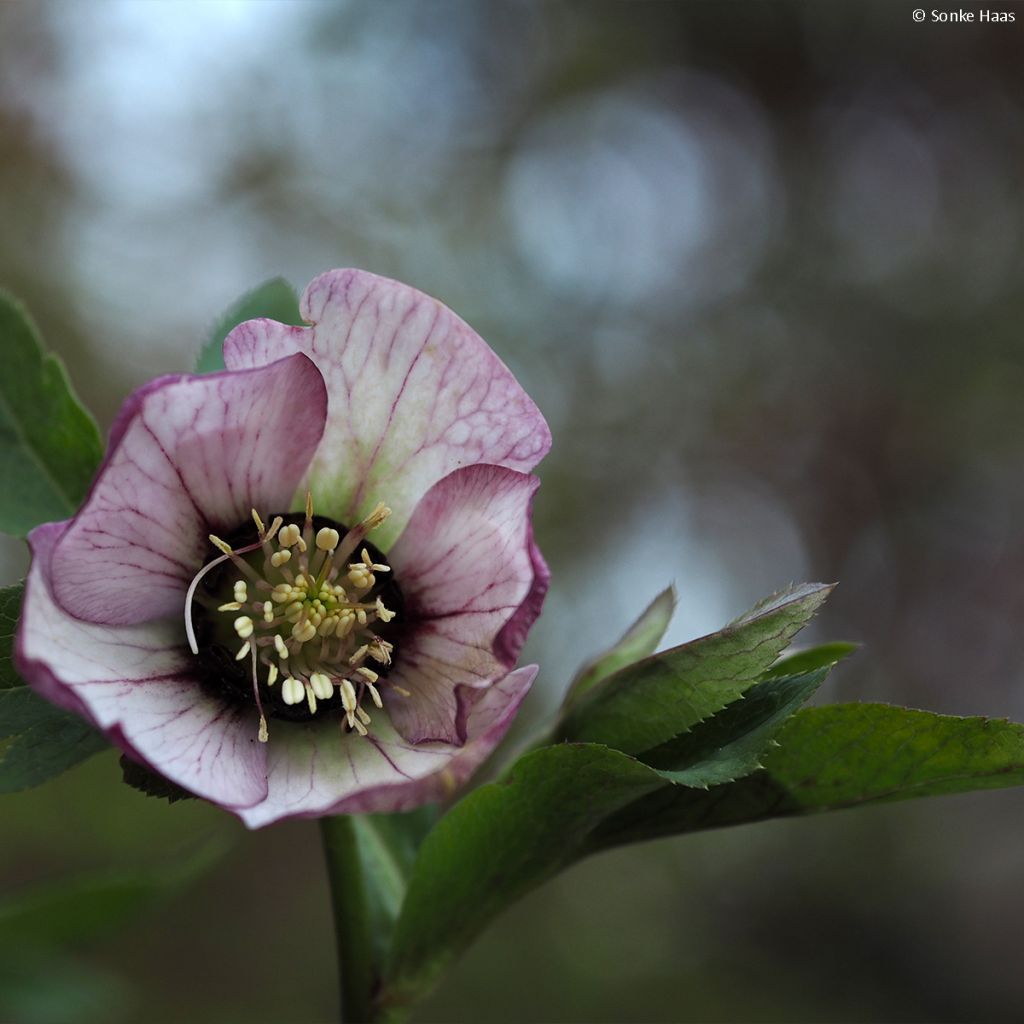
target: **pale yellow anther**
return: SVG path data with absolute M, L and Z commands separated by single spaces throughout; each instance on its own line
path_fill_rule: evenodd
M 286 548 L 272 554 L 270 560 L 273 567 L 277 568 L 286 563 L 291 559 L 291 551 Z
M 220 612 L 239 611 L 243 606 L 239 601 L 232 601 L 218 606 L 217 610 Z
M 251 644 L 247 639 L 236 655 L 235 660 L 240 661 L 250 654 Z
M 233 549 L 227 543 L 216 536 L 211 534 L 209 537 L 210 542 L 219 550 L 225 554 L 233 554 Z
M 360 736 L 364 737 L 368 735 L 368 731 L 363 723 L 357 719 L 352 723 L 356 731 Z
M 240 616 L 234 620 L 233 626 L 235 631 L 241 639 L 246 639 L 252 635 L 254 631 L 254 624 L 252 619 L 248 616 Z
M 361 608 L 356 610 L 355 614 L 357 623 L 361 626 L 365 626 L 367 623 L 367 615 L 365 611 Z
M 358 667 L 356 672 L 371 683 L 376 683 L 379 677 L 377 673 L 366 667 Z
M 390 571 L 390 567 L 386 564 L 374 563 L 367 549 L 363 548 L 361 552 L 361 561 L 369 570 L 374 571 L 386 572 Z
M 271 541 L 277 534 L 283 523 L 283 518 L 280 516 L 275 516 L 270 527 L 263 540 L 267 542 Z
M 291 632 L 292 637 L 300 643 L 306 643 L 316 635 L 316 627 L 308 619 L 295 623 Z
M 235 582 L 233 589 L 234 599 L 239 602 L 246 602 L 248 595 L 248 589 L 246 581 L 240 580 Z
M 337 547 L 340 540 L 340 535 L 338 531 L 329 527 L 323 527 L 316 533 L 316 547 L 321 550 L 326 551 L 332 551 Z
M 347 609 L 339 615 L 338 622 L 336 629 L 336 636 L 340 638 L 347 636 L 354 626 L 355 622 L 355 615 L 352 610 Z
M 258 734 L 258 741 L 261 743 L 267 743 L 269 738 L 269 733 L 265 716 L 261 714 L 260 718 Z
M 294 678 L 289 676 L 283 680 L 281 688 L 281 697 L 285 704 L 294 705 L 302 702 L 305 697 L 305 690 L 301 682 Z
M 290 524 L 280 528 L 278 535 L 278 541 L 284 548 L 289 548 L 297 544 L 301 536 L 300 528 L 295 524 Z
M 369 589 L 375 584 L 375 578 L 371 572 L 361 563 L 354 563 L 350 565 L 347 578 L 356 589 Z
M 286 659 L 290 656 L 286 645 L 283 639 L 279 634 L 275 634 L 274 639 L 274 643 L 277 654 L 282 659 Z
M 341 679 L 340 684 L 341 694 L 343 706 L 346 711 L 350 713 L 354 711 L 357 705 L 357 696 L 353 685 L 349 679 Z
M 254 507 L 251 511 L 252 517 L 256 525 L 260 538 L 263 539 L 266 531 L 264 524 L 256 509 Z
M 273 604 L 269 601 L 265 601 L 263 605 L 263 621 L 266 623 L 272 623 L 274 616 Z
M 321 622 L 317 628 L 317 632 L 322 638 L 330 635 L 335 631 L 338 621 L 336 616 L 328 616 Z
M 275 684 L 279 674 L 278 665 L 271 663 L 268 670 L 267 686 L 272 686 Z
M 378 619 L 385 623 L 389 622 L 395 617 L 396 613 L 386 608 L 383 603 L 381 598 L 377 597 L 375 606 Z
M 362 521 L 361 525 L 368 531 L 375 529 L 383 523 L 391 514 L 391 509 L 382 503 L 378 503 L 366 518 Z
M 373 702 L 378 709 L 382 708 L 383 706 L 382 700 L 378 690 L 376 688 L 373 683 L 368 682 L 367 687 L 371 695 Z
M 355 665 L 363 660 L 364 660 L 369 651 L 369 645 L 365 644 L 357 649 L 349 658 L 349 665 Z
M 334 690 L 333 684 L 329 676 L 323 673 L 314 672 L 310 677 L 310 683 L 316 696 L 320 700 L 328 700 L 333 696 Z
M 370 656 L 380 664 L 387 665 L 391 663 L 391 652 L 394 650 L 393 645 L 376 636 L 370 645 Z
M 307 683 L 304 687 L 310 714 L 315 714 L 317 710 L 317 700 L 316 695 L 311 685 Z
M 307 489 L 305 505 L 305 515 L 307 520 L 311 520 L 313 516 L 313 499 L 311 491 Z

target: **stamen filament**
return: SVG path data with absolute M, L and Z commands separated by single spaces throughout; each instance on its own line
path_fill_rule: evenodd
M 185 622 L 186 634 L 192 654 L 198 654 L 199 650 L 194 629 L 191 612 L 193 600 L 199 583 L 213 568 L 229 559 L 234 559 L 236 555 L 243 554 L 262 546 L 257 543 L 234 552 L 228 547 L 226 552 L 203 567 L 192 580 L 186 594 L 185 607 Z

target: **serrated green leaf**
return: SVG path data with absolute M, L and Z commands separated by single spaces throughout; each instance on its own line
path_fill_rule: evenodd
M 469 794 L 442 818 L 427 837 L 416 860 L 396 929 L 381 999 L 386 1008 L 401 1005 L 430 989 L 447 963 L 505 906 L 579 857 L 591 830 L 605 817 L 662 784 L 656 772 L 620 752 L 589 744 L 568 744 L 536 750 L 519 759 L 504 782 L 485 785 Z
M 23 582 L 15 585 L 0 588 L 0 691 L 26 685 L 18 675 L 13 664 L 14 643 L 24 587 Z
M 806 673 L 821 667 L 831 667 L 859 650 L 860 644 L 848 642 L 831 642 L 783 656 L 763 674 L 762 678 L 767 679 Z
M 563 705 L 567 707 L 583 696 L 604 679 L 631 664 L 654 653 L 670 622 L 676 605 L 675 588 L 669 587 L 657 596 L 615 645 L 582 667 L 570 685 Z
M 0 793 L 8 793 L 30 788 L 45 782 L 109 746 L 104 738 L 81 719 L 48 703 L 31 690 L 17 674 L 13 664 L 13 647 L 24 584 L 0 589 Z
M 105 738 L 77 717 L 50 705 L 30 691 L 24 692 L 36 702 L 36 722 L 0 745 L 0 793 L 11 793 L 34 787 L 46 782 L 110 746 Z M 0 716 L 4 715 L 4 708 L 0 706 Z
M 169 805 L 183 800 L 196 799 L 192 793 L 123 754 L 119 760 L 122 773 L 122 782 L 146 796 L 166 800 Z
M 54 708 L 26 686 L 21 686 L 0 690 L 0 740 L 5 740 L 19 735 L 50 718 L 49 711 Z
M 295 291 L 289 283 L 282 278 L 274 278 L 263 283 L 239 299 L 217 323 L 211 333 L 197 360 L 196 373 L 207 373 L 225 369 L 222 348 L 224 339 L 235 326 L 248 320 L 260 318 L 269 318 L 288 325 L 298 326 L 303 324 Z
M 761 676 L 825 600 L 833 587 L 821 584 L 804 584 L 768 598 L 723 630 L 639 661 L 601 681 L 579 700 L 565 719 L 563 736 L 571 741 L 598 742 L 628 753 L 640 753 L 666 742 L 732 703 Z
M 733 784 L 706 791 L 667 786 L 613 815 L 592 834 L 594 850 L 659 837 L 780 817 L 803 815 L 905 799 L 1024 784 L 1024 724 L 980 718 L 960 718 L 880 704 L 845 704 L 810 708 L 797 712 L 777 735 L 779 746 L 765 757 L 765 769 Z
M 10 295 L 0 290 L 0 349 L 4 354 L 4 371 L 0 376 L 0 478 L 5 482 L 0 492 L 0 531 L 20 537 L 41 523 L 63 519 L 73 514 L 83 499 L 102 456 L 102 446 L 96 423 L 75 398 L 63 366 L 55 355 L 45 353 L 35 327 L 23 307 Z
M 818 686 L 829 670 L 823 668 L 807 676 L 768 681 L 755 687 L 750 697 L 720 712 L 721 724 L 703 723 L 687 737 L 688 746 L 649 752 L 657 768 L 616 750 L 596 744 L 566 744 L 541 748 L 519 758 L 504 780 L 474 790 L 445 815 L 427 837 L 414 864 L 385 975 L 383 1002 L 398 1005 L 420 996 L 431 987 L 447 963 L 505 906 L 581 857 L 591 848 L 590 834 L 606 819 L 646 795 L 665 788 L 665 778 L 694 785 L 710 785 L 730 775 L 751 772 L 785 719 Z
M 744 696 L 692 730 L 640 756 L 640 760 L 658 769 L 667 780 L 682 785 L 706 789 L 742 778 L 762 767 L 761 760 L 773 744 L 774 738 L 789 717 L 813 695 L 828 674 L 829 668 L 820 668 L 806 674 L 768 679 L 750 688 Z

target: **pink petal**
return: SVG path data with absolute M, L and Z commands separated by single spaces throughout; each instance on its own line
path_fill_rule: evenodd
M 309 472 L 319 511 L 351 526 L 381 500 L 394 510 L 391 519 L 374 534 L 374 541 L 385 551 L 402 530 L 419 499 L 433 484 L 458 467 L 486 462 L 524 472 L 532 469 L 550 448 L 550 434 L 542 415 L 506 367 L 471 328 L 438 301 L 402 284 L 358 270 L 333 270 L 318 277 L 306 288 L 301 309 L 311 328 L 290 328 L 265 319 L 241 324 L 224 341 L 226 366 L 235 369 L 262 365 L 294 351 L 305 352 L 317 363 L 327 382 L 330 399 L 327 431 Z
M 249 520 L 252 507 L 265 514 L 289 508 L 325 426 L 327 397 L 321 375 L 307 357 L 296 354 L 260 369 L 195 377 L 167 377 L 153 382 L 129 398 L 112 431 L 110 447 L 91 492 L 59 542 L 53 593 L 67 611 L 84 620 L 111 625 L 127 625 L 181 612 L 187 583 L 212 552 L 206 535 L 229 531 Z
M 513 671 L 481 695 L 468 714 L 466 744 L 460 748 L 442 744 L 412 746 L 402 740 L 379 714 L 374 718 L 369 739 L 350 733 L 343 736 L 336 723 L 323 722 L 307 729 L 272 729 L 268 760 L 269 790 L 264 802 L 236 811 L 248 827 L 256 828 L 284 818 L 347 813 L 379 813 L 407 810 L 429 802 L 447 799 L 479 766 L 501 741 L 537 673 L 536 665 Z
M 16 659 L 19 672 L 44 698 L 86 717 L 119 748 L 200 797 L 231 808 L 249 805 L 265 798 L 265 749 L 258 743 L 256 715 L 244 710 L 231 709 L 206 695 L 190 677 L 190 659 L 183 645 L 181 623 L 168 621 L 116 627 L 86 622 L 68 615 L 54 600 L 51 591 L 56 552 L 68 523 L 42 525 L 29 535 L 33 553 L 17 638 Z
M 499 659 L 510 666 L 516 662 L 525 643 L 530 629 L 540 614 L 550 583 L 550 571 L 538 547 L 534 541 L 532 523 L 527 526 L 530 558 L 534 574 L 530 590 L 526 597 L 495 639 L 494 650 Z
M 479 465 L 454 471 L 430 489 L 418 505 L 389 557 L 405 599 L 405 615 L 413 625 L 404 636 L 389 680 L 411 692 L 407 698 L 386 687 L 388 711 L 399 733 L 411 742 L 438 741 L 459 744 L 466 738 L 460 732 L 456 686 L 485 686 L 504 675 L 516 661 L 529 628 L 539 612 L 548 583 L 548 571 L 533 540 L 529 515 L 532 498 L 539 482 L 535 477 L 495 466 Z

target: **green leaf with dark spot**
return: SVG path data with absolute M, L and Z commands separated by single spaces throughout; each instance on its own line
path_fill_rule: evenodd
M 824 644 L 786 655 L 781 658 L 765 672 L 762 678 L 766 679 L 806 673 L 821 667 L 830 667 L 859 650 L 859 644 L 839 641 Z
M 669 587 L 658 595 L 616 644 L 581 668 L 568 690 L 564 704 L 568 706 L 578 700 L 604 679 L 654 652 L 668 627 L 676 606 L 676 595 L 673 587 Z
M 57 357 L 44 351 L 36 328 L 21 305 L 7 293 L 0 290 L 0 350 L 4 355 L 4 370 L 0 377 L 0 478 L 5 483 L 0 491 L 0 531 L 21 537 L 38 524 L 70 517 L 82 502 L 102 455 L 102 444 L 96 424 L 75 397 L 62 364 Z
M 83 720 L 43 700 L 17 675 L 13 665 L 13 645 L 23 590 L 23 584 L 0 589 L 0 793 L 8 793 L 30 788 L 45 782 L 107 747 L 107 741 Z
M 692 730 L 639 757 L 643 762 L 657 768 L 667 780 L 687 786 L 705 788 L 735 781 L 763 767 L 761 761 L 773 744 L 775 736 L 790 716 L 814 694 L 828 673 L 829 668 L 820 668 L 806 674 L 769 679 L 750 688 L 744 696 Z
M 663 784 L 656 772 L 620 752 L 589 744 L 568 744 L 540 749 L 524 756 L 514 766 L 506 781 L 485 785 L 466 796 L 438 822 L 421 847 L 397 925 L 381 999 L 386 1009 L 409 1003 L 431 988 L 446 965 L 500 910 L 581 856 L 592 829 L 610 814 Z
M 564 725 L 564 738 L 574 741 L 599 742 L 631 754 L 654 748 L 691 728 L 733 702 L 760 677 L 823 603 L 833 587 L 821 584 L 803 584 L 768 598 L 723 630 L 637 662 L 597 683 L 571 708 Z
M 199 355 L 196 365 L 196 373 L 208 373 L 224 369 L 222 346 L 225 338 L 235 326 L 248 320 L 260 318 L 268 318 L 288 325 L 299 326 L 303 324 L 295 291 L 289 283 L 282 278 L 274 278 L 260 285 L 237 301 L 217 323 Z
M 766 755 L 765 768 L 733 784 L 704 791 L 668 785 L 615 814 L 593 833 L 593 849 L 724 826 L 928 796 L 1014 786 L 1024 783 L 1024 725 L 1000 720 L 954 717 L 880 704 L 844 704 L 805 709 L 794 714 L 777 736 L 779 747 Z

